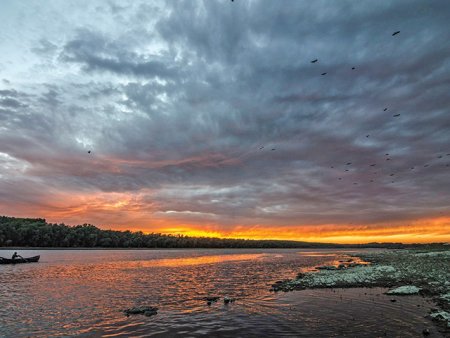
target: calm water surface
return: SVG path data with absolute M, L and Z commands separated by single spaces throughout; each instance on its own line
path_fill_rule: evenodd
M 213 249 L 209 250 L 25 250 L 19 252 L 24 256 L 42 255 L 38 264 L 0 265 L 0 337 L 64 337 L 71 336 L 94 337 L 147 337 L 151 336 L 170 337 L 260 337 L 264 336 L 329 337 L 419 337 L 424 327 L 430 328 L 434 337 L 440 337 L 430 322 L 424 316 L 431 305 L 422 297 L 402 297 L 394 303 L 379 289 L 309 290 L 286 293 L 273 293 L 268 290 L 274 281 L 293 277 L 300 271 L 309 270 L 318 265 L 335 263 L 353 252 L 334 250 L 292 250 Z M 158 315 L 152 317 L 138 316 L 126 317 L 121 311 L 127 308 L 142 305 L 159 307 Z M 204 296 L 229 296 L 237 299 L 235 303 L 227 305 L 220 301 L 209 306 L 202 300 Z M 12 251 L 0 250 L 0 256 L 11 257 Z

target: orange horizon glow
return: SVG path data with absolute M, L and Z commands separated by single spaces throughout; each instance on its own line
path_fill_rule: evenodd
M 39 205 L 14 205 L 15 215 L 10 214 L 11 207 L 0 205 L 0 214 L 18 217 L 38 217 L 43 218 L 52 223 L 65 223 L 69 225 L 89 223 L 97 226 L 102 229 L 141 231 L 145 233 L 159 233 L 175 235 L 183 235 L 195 237 L 208 237 L 265 240 L 291 240 L 309 242 L 346 244 L 361 244 L 373 242 L 429 243 L 438 242 L 450 242 L 450 216 L 445 215 L 400 221 L 364 224 L 339 223 L 333 224 L 267 224 L 268 220 L 244 220 L 234 220 L 226 222 L 222 222 L 213 215 L 190 212 L 162 211 L 161 207 L 144 199 L 143 195 L 132 195 L 124 193 L 102 193 L 93 195 L 77 194 L 69 194 L 50 196 L 45 206 Z M 151 191 L 146 191 L 142 193 L 151 195 Z
M 404 243 L 437 243 L 450 242 L 450 217 L 439 217 L 408 222 L 407 225 L 403 223 L 392 223 L 383 225 L 379 224 L 373 225 L 335 225 L 331 224 L 325 225 L 311 225 L 307 226 L 303 225 L 286 227 L 281 226 L 265 227 L 250 227 L 250 230 L 243 227 L 237 227 L 233 230 L 229 231 L 211 230 L 206 230 L 197 226 L 185 227 L 161 228 L 154 232 L 175 235 L 182 235 L 194 237 L 207 237 L 264 240 L 289 240 L 309 242 L 347 244 L 362 244 L 374 242 L 385 243 L 399 242 Z M 143 231 L 139 229 L 134 229 L 137 231 Z
M 374 242 L 385 243 L 399 242 L 407 244 L 418 243 L 439 243 L 450 242 L 450 217 L 437 217 L 404 222 L 362 225 L 344 224 L 306 225 L 290 226 L 277 225 L 271 226 L 263 225 L 235 226 L 230 230 L 221 230 L 221 226 L 217 224 L 201 224 L 201 225 L 172 222 L 166 220 L 156 219 L 151 222 L 152 226 L 127 225 L 123 224 L 104 224 L 96 225 L 100 228 L 123 231 L 127 230 L 134 231 L 141 231 L 146 234 L 155 233 L 174 235 L 182 235 L 192 237 L 206 237 L 263 240 L 289 240 L 307 242 L 346 244 L 362 244 Z

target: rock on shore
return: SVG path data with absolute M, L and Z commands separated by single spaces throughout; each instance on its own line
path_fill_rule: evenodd
M 123 311 L 124 313 L 127 317 L 131 315 L 142 314 L 149 317 L 157 314 L 158 308 L 154 307 L 150 307 L 146 306 L 148 307 L 135 307 L 127 309 Z
M 411 285 L 404 285 L 406 286 L 401 286 L 390 290 L 385 294 L 392 295 L 410 295 L 417 294 L 420 292 L 421 288 Z
M 381 251 L 362 252 L 357 256 L 371 264 L 367 265 L 354 263 L 345 265 L 316 267 L 317 271 L 301 273 L 294 279 L 277 281 L 272 286 L 271 291 L 282 291 L 286 292 L 308 288 L 386 287 L 391 288 L 387 293 L 391 295 L 401 295 L 420 294 L 432 297 L 440 308 L 440 310 L 431 314 L 432 318 L 450 327 L 450 250 L 442 251 L 387 250 Z

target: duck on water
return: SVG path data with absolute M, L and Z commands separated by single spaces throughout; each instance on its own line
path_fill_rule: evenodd
M 38 262 L 40 258 L 40 255 L 27 258 L 23 258 L 23 257 L 17 254 L 17 252 L 14 252 L 11 259 L 0 257 L 0 264 L 14 264 L 27 263 Z

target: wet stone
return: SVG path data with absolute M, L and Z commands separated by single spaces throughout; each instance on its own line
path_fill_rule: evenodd
M 203 300 L 210 302 L 216 302 L 221 298 L 219 297 L 213 296 L 211 297 L 204 297 Z
M 149 306 L 144 306 L 140 307 L 135 307 L 127 309 L 123 311 L 126 316 L 141 314 L 147 316 L 147 317 L 152 316 L 157 314 L 158 308 Z
M 317 266 L 316 269 L 319 270 L 337 270 L 337 267 L 333 266 Z

